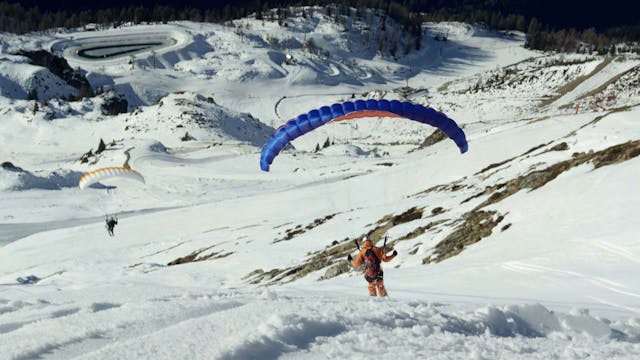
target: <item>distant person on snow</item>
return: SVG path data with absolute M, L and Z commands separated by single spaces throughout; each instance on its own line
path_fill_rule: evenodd
M 106 221 L 106 226 L 108 233 L 110 236 L 114 236 L 114 232 L 113 231 L 115 226 L 118 222 L 117 218 L 113 217 L 107 217 L 105 221 Z
M 384 285 L 382 269 L 380 265 L 381 261 L 387 262 L 391 260 L 397 255 L 397 251 L 393 251 L 392 255 L 387 256 L 381 248 L 375 247 L 368 236 L 366 236 L 357 256 L 353 258 L 350 253 L 347 258 L 348 260 L 354 268 L 358 268 L 362 266 L 365 279 L 368 283 L 368 291 L 370 296 L 375 296 L 377 295 L 383 297 L 388 295 Z

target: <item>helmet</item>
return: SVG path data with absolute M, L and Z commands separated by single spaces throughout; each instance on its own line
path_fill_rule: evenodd
M 363 239 L 363 241 L 370 241 L 371 240 L 369 236 L 367 234 Z

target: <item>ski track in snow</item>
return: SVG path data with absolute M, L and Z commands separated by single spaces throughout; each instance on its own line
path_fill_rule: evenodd
M 24 324 L 3 336 L 5 341 L 12 343 L 20 352 L 9 355 L 24 359 L 39 357 L 48 354 L 62 358 L 84 354 L 89 349 L 103 346 L 108 343 L 128 340 L 134 337 L 141 337 L 145 334 L 166 326 L 176 326 L 193 318 L 206 316 L 212 313 L 222 311 L 239 305 L 233 301 L 220 303 L 209 301 L 204 304 L 173 304 L 165 299 L 159 299 L 139 304 L 123 304 L 93 303 L 82 309 L 76 308 L 51 313 Z M 47 340 L 43 343 L 33 343 L 32 339 L 28 334 L 39 334 Z M 66 331 L 55 333 L 55 329 L 65 329 Z M 169 306 L 162 306 L 164 301 Z
M 525 274 L 530 273 L 535 274 L 548 281 L 556 283 L 559 287 L 571 286 L 571 278 L 576 278 L 583 279 L 592 284 L 607 290 L 613 292 L 634 298 L 640 297 L 640 288 L 636 289 L 610 280 L 597 277 L 592 277 L 573 271 L 557 269 L 543 266 L 514 261 L 508 263 L 502 264 L 502 267 L 508 270 L 518 272 Z M 635 312 L 640 315 L 640 307 L 629 307 L 619 306 L 620 308 L 631 309 Z M 561 281 L 557 279 L 562 279 Z
M 595 246 L 601 249 L 636 263 L 640 263 L 640 258 L 631 251 L 621 246 L 616 245 L 606 241 L 599 240 L 591 243 Z

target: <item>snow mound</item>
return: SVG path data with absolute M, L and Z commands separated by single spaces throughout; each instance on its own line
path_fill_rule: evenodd
M 160 142 L 158 141 L 151 141 L 146 145 L 146 149 L 151 152 L 156 153 L 166 153 L 167 151 L 166 147 Z
M 135 351 L 157 349 L 181 332 L 194 328 L 210 336 L 211 341 L 202 341 L 201 336 L 190 337 L 175 343 L 163 355 L 169 359 L 190 350 L 209 358 L 240 359 L 255 358 L 350 358 L 376 347 L 376 358 L 395 359 L 432 358 L 435 353 L 441 358 L 523 358 L 545 359 L 564 352 L 565 357 L 576 358 L 586 350 L 598 358 L 604 358 L 624 346 L 633 346 L 637 339 L 638 326 L 596 318 L 587 314 L 555 313 L 540 305 L 521 305 L 507 309 L 489 308 L 468 312 L 457 312 L 438 304 L 370 301 L 353 299 L 345 303 L 322 297 L 315 299 L 281 297 L 272 291 L 266 298 L 256 299 L 249 303 L 221 301 L 213 302 L 216 309 L 205 316 L 189 319 L 185 322 L 162 328 L 146 336 L 111 344 L 92 353 L 95 357 L 104 357 L 107 353 L 122 357 Z M 206 296 L 194 297 L 181 307 L 171 303 L 161 310 L 171 314 L 180 310 L 189 312 L 199 310 L 200 303 L 208 300 Z M 140 311 L 126 318 L 116 310 L 113 327 L 124 321 L 148 321 L 148 313 Z M 597 344 L 595 350 L 585 349 L 585 344 Z M 144 303 L 137 307 L 143 309 L 153 305 Z M 540 327 L 558 323 L 545 330 Z
M 325 155 L 329 155 L 336 156 L 345 155 L 351 157 L 373 157 L 377 158 L 381 156 L 373 151 L 365 151 L 360 147 L 356 145 L 350 144 L 336 144 L 321 150 L 320 153 Z
M 2 61 L 0 64 L 0 95 L 13 99 L 27 99 L 30 93 L 35 91 L 38 100 L 43 101 L 55 98 L 78 95 L 78 91 L 45 68 L 23 63 L 17 63 L 9 61 Z
M 579 335 L 588 336 L 595 338 L 626 338 L 621 331 L 612 329 L 610 324 L 603 320 L 590 316 L 588 310 L 575 310 L 570 313 L 556 313 L 539 304 L 527 305 L 510 306 L 502 309 L 492 306 L 477 310 L 475 314 L 479 325 L 477 328 L 481 331 L 487 331 L 493 335 L 500 336 L 552 337 L 571 337 Z
M 262 146 L 268 137 L 273 133 L 274 129 L 254 118 L 250 114 L 236 112 L 216 104 L 213 98 L 204 96 L 191 92 L 170 93 L 152 106 L 135 110 L 127 122 L 127 131 L 144 132 L 149 133 L 164 143 L 175 142 L 178 137 L 183 141 L 188 141 L 192 140 L 222 142 L 232 141 L 247 143 L 254 146 Z M 166 139 L 168 129 L 174 136 L 170 139 Z
M 41 175 L 32 173 L 24 170 L 18 167 L 4 167 L 0 169 L 0 191 L 21 191 L 34 189 L 51 190 L 59 190 L 63 188 L 72 188 L 77 186 L 80 179 L 84 173 L 75 171 L 65 170 L 54 171 L 49 173 L 44 173 Z

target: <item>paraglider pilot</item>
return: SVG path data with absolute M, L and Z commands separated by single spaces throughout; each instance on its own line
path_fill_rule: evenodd
M 110 236 L 114 236 L 114 232 L 113 231 L 115 226 L 118 222 L 117 218 L 113 217 L 114 216 L 110 216 L 105 219 L 107 231 Z
M 381 261 L 387 262 L 391 260 L 397 255 L 397 251 L 395 251 L 388 257 L 382 249 L 373 245 L 373 243 L 368 236 L 365 236 L 364 241 L 361 247 L 359 247 L 359 252 L 354 259 L 349 253 L 347 259 L 355 269 L 356 268 L 362 267 L 365 279 L 368 283 L 369 296 L 387 296 L 387 292 L 384 286 L 383 276 L 383 272 L 380 265 Z

